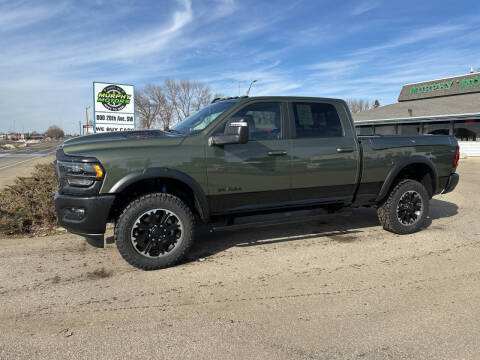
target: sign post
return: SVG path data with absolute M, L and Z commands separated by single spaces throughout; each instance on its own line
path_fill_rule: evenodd
M 93 83 L 94 109 L 94 123 L 93 128 L 95 133 L 99 132 L 122 131 L 132 130 L 136 128 L 135 115 L 134 92 L 134 85 L 129 85 L 95 82 Z

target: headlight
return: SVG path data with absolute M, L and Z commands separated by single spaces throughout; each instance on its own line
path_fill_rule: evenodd
M 69 185 L 73 186 L 82 187 L 88 187 L 92 185 L 95 181 L 102 180 L 104 176 L 104 172 L 103 169 L 99 163 L 85 163 L 75 162 L 61 161 L 57 161 L 58 173 L 58 178 L 65 178 Z

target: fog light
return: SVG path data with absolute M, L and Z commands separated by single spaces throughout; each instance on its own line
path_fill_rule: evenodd
M 84 218 L 85 214 L 85 209 L 83 208 L 74 207 L 70 207 L 65 209 L 65 214 L 64 218 L 66 219 L 75 220 L 81 220 Z
M 93 180 L 86 178 L 72 178 L 68 177 L 67 180 L 69 184 L 69 185 L 83 187 L 87 187 L 91 186 L 94 182 Z

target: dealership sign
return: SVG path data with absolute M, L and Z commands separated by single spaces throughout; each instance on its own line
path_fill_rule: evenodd
M 480 73 L 474 73 L 465 75 L 453 77 L 445 79 L 431 81 L 413 84 L 404 85 L 398 99 L 400 102 L 405 101 L 444 96 L 458 95 L 472 93 L 480 92 Z
M 443 81 L 445 82 L 434 83 L 426 85 L 418 86 L 414 86 L 410 87 L 410 94 L 414 94 L 431 92 L 439 90 L 447 89 L 451 88 L 454 82 L 452 81 Z
M 93 82 L 94 108 L 94 132 L 125 131 L 135 129 L 135 116 L 134 93 L 134 85 L 129 85 Z

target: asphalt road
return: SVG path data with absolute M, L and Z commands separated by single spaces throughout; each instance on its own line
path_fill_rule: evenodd
M 184 264 L 160 271 L 146 272 L 132 268 L 122 260 L 114 246 L 104 249 L 94 249 L 77 236 L 66 234 L 40 238 L 0 240 L 0 359 L 82 359 L 86 358 L 203 359 L 480 359 L 480 224 L 478 220 L 480 160 L 462 160 L 459 169 L 461 179 L 456 192 L 436 197 L 431 203 L 430 217 L 424 230 L 416 234 L 400 236 L 386 232 L 379 226 L 374 209 L 357 209 L 349 218 L 339 217 L 331 221 L 215 234 L 200 234 L 190 258 Z
M 18 176 L 29 176 L 35 164 L 53 161 L 56 147 L 64 141 L 53 140 L 51 141 L 47 141 L 36 144 L 30 144 L 26 147 L 12 150 L 0 150 L 0 188 L 13 182 L 14 178 Z

